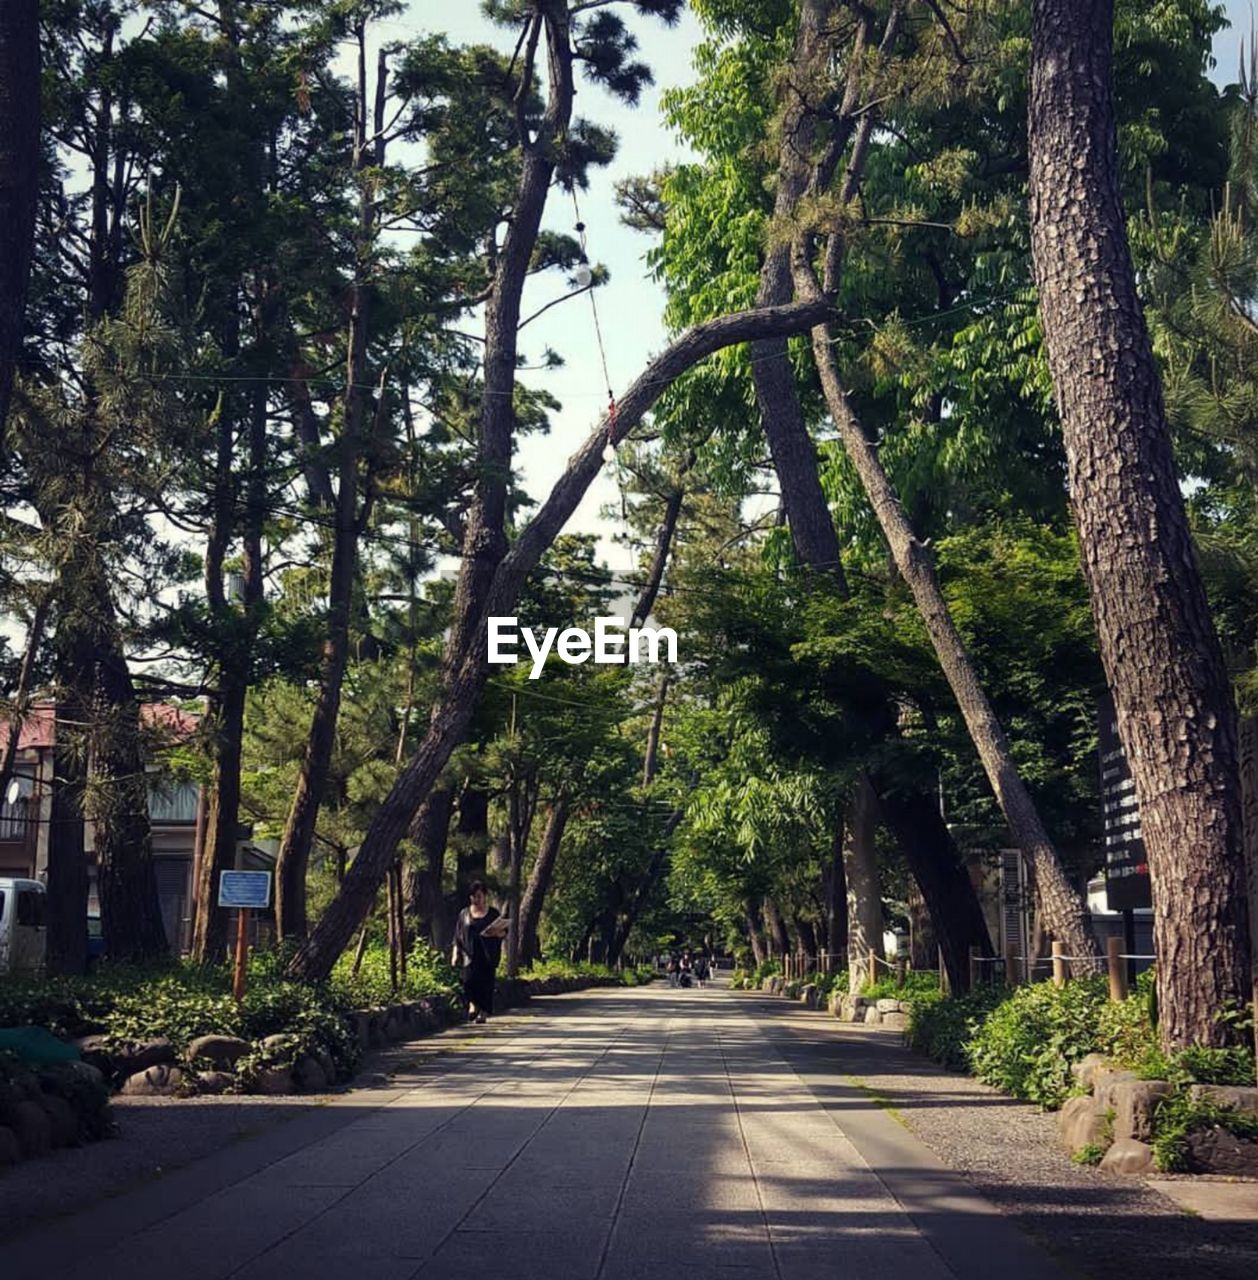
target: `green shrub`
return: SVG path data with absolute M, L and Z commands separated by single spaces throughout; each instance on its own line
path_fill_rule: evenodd
M 967 1048 L 970 1064 L 977 1077 L 1013 1095 L 1055 1110 L 1075 1088 L 1070 1065 L 1090 1052 L 1103 1051 L 1098 1029 L 1108 997 L 1106 980 L 1096 977 L 1073 980 L 1060 988 L 1048 981 L 1020 987 L 994 1009 L 978 1027 Z
M 1188 1166 L 1188 1138 L 1196 1131 L 1217 1127 L 1244 1139 L 1258 1140 L 1258 1118 L 1246 1112 L 1221 1107 L 1205 1099 L 1194 1100 L 1185 1089 L 1181 1089 L 1161 1103 L 1155 1116 L 1154 1157 L 1158 1169 L 1167 1172 L 1183 1172 Z
M 911 1047 L 946 1066 L 957 1069 L 972 1070 L 968 1047 L 985 1020 L 1008 993 L 996 984 L 983 984 L 963 996 L 946 998 L 938 988 L 917 993 L 911 999 L 910 1026 L 908 1041 Z
M 936 973 L 929 971 L 906 970 L 904 986 L 897 985 L 895 974 L 885 973 L 872 983 L 867 982 L 862 987 L 860 993 L 865 998 L 886 998 L 910 1000 L 924 994 L 939 992 L 939 979 Z

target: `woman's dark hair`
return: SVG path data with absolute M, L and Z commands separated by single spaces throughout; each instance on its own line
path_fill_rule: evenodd
M 487 886 L 482 880 L 474 880 L 469 887 L 469 897 L 476 895 L 478 892 L 483 893 L 487 893 Z

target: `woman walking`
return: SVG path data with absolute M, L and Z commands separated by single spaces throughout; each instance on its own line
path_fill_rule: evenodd
M 459 915 L 455 932 L 455 962 L 463 967 L 463 992 L 469 1019 L 483 1024 L 493 1010 L 495 975 L 500 959 L 507 922 L 496 909 L 488 904 L 486 886 L 482 881 L 474 881 L 470 887 L 470 903 Z

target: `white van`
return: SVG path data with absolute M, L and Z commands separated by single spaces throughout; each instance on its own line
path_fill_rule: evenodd
M 46 888 L 40 881 L 21 878 L 0 878 L 0 974 L 38 971 L 44 968 L 46 949 Z

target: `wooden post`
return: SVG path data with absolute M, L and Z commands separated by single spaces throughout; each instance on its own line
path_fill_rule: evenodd
M 874 947 L 868 948 L 868 980 L 870 984 L 878 982 L 877 961 L 877 953 Z
M 969 948 L 969 976 L 970 988 L 974 989 L 979 983 L 981 979 L 980 951 L 978 947 L 972 944 Z
M 240 907 L 237 911 L 237 927 L 232 990 L 234 999 L 240 1004 L 245 994 L 248 950 L 248 910 Z
M 940 989 L 944 995 L 951 995 L 951 986 L 942 948 L 938 948 L 938 965 Z
M 1064 959 L 1065 949 L 1064 943 L 1054 940 L 1051 945 L 1052 955 L 1052 979 L 1055 986 L 1060 988 L 1066 984 L 1066 963 Z
M 1107 940 L 1107 963 L 1110 1001 L 1120 1002 L 1126 999 L 1128 993 L 1126 969 L 1121 957 L 1122 939 L 1111 935 Z
M 1005 948 L 1005 976 L 1006 984 L 1011 987 L 1018 985 L 1019 980 L 1017 950 L 1017 944 L 1013 942 L 1007 942 Z

